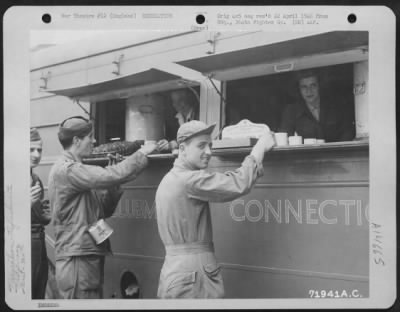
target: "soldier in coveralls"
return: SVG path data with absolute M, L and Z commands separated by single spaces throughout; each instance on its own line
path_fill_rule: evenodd
M 82 158 L 90 155 L 95 141 L 93 134 L 93 124 L 84 118 L 79 116 L 66 119 L 60 126 L 58 136 L 64 150 L 63 154 L 52 168 L 49 177 L 49 195 L 53 216 L 55 235 L 56 278 L 61 297 L 65 299 L 95 299 L 103 297 L 102 292 L 104 273 L 104 256 L 110 253 L 110 244 L 108 239 L 98 245 L 88 231 L 89 227 L 98 221 L 112 215 L 122 194 L 119 185 L 135 178 L 149 164 L 146 156 L 158 147 L 155 143 L 145 145 L 138 151 L 119 163 L 105 167 L 86 165 L 82 163 Z
M 223 280 L 214 253 L 212 230 L 209 202 L 224 202 L 231 201 L 249 192 L 257 179 L 263 174 L 262 162 L 264 157 L 264 153 L 270 150 L 275 143 L 272 133 L 268 131 L 260 138 L 238 170 L 221 173 L 209 173 L 203 170 L 207 168 L 211 155 L 211 147 L 212 143 L 211 134 L 215 125 L 208 126 L 200 121 L 194 120 L 182 125 L 179 129 L 177 135 L 177 141 L 179 145 L 179 154 L 171 170 L 165 175 L 158 188 L 156 195 L 156 202 L 158 229 L 166 250 L 166 257 L 160 275 L 158 294 L 158 298 L 222 298 L 224 294 Z

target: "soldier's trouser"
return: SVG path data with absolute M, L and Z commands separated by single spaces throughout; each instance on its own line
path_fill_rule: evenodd
M 213 244 L 195 243 L 190 244 L 174 245 L 166 245 L 166 257 L 161 271 L 158 292 L 158 298 L 222 298 L 224 295 L 224 287 L 219 265 L 217 264 L 214 252 Z
M 104 296 L 102 292 L 104 277 L 104 256 L 94 255 L 88 255 L 86 256 L 78 256 L 64 257 L 56 260 L 56 279 L 60 294 L 63 299 L 100 299 Z
M 44 299 L 45 297 L 46 286 L 48 277 L 48 262 L 45 243 L 44 232 L 39 233 L 32 233 L 31 244 L 31 285 L 32 299 Z

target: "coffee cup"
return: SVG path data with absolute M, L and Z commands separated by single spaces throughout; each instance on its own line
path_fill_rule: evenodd
M 302 145 L 302 136 L 291 136 L 287 139 L 289 140 L 289 145 Z
M 304 140 L 304 144 L 306 145 L 310 145 L 317 144 L 317 142 L 316 138 L 305 138 Z
M 94 224 L 89 228 L 89 232 L 97 244 L 100 244 L 106 240 L 113 233 L 113 229 L 102 219 L 100 219 Z
M 273 135 L 275 135 L 275 139 L 277 147 L 278 146 L 287 146 L 288 144 L 288 136 L 286 132 L 277 132 Z

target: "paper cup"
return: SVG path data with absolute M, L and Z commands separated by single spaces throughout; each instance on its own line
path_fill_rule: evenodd
M 275 134 L 275 138 L 277 146 L 287 146 L 288 144 L 288 137 L 287 133 L 283 132 L 278 132 L 276 133 Z
M 314 138 L 305 138 L 304 140 L 304 144 L 307 145 L 317 144 L 317 140 Z
M 102 219 L 100 219 L 93 225 L 89 228 L 89 232 L 96 242 L 96 244 L 100 244 L 106 240 L 113 233 L 113 229 Z
M 288 140 L 289 140 L 289 145 L 302 145 L 302 136 L 290 136 Z

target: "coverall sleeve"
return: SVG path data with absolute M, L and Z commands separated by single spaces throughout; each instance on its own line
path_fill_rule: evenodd
M 188 180 L 187 187 L 188 196 L 200 200 L 214 202 L 225 202 L 233 200 L 249 192 L 254 184 L 257 178 L 263 175 L 263 168 L 261 163 L 257 163 L 253 156 L 249 155 L 245 159 L 242 164 L 242 166 L 234 171 L 228 171 L 224 173 L 210 173 L 200 170 L 193 173 Z
M 98 166 L 87 165 L 80 163 L 72 163 L 67 169 L 67 178 L 73 188 L 78 191 L 83 191 L 93 189 L 107 189 L 126 182 L 135 178 L 148 164 L 148 159 L 144 154 L 139 151 L 117 164 L 103 168 Z

